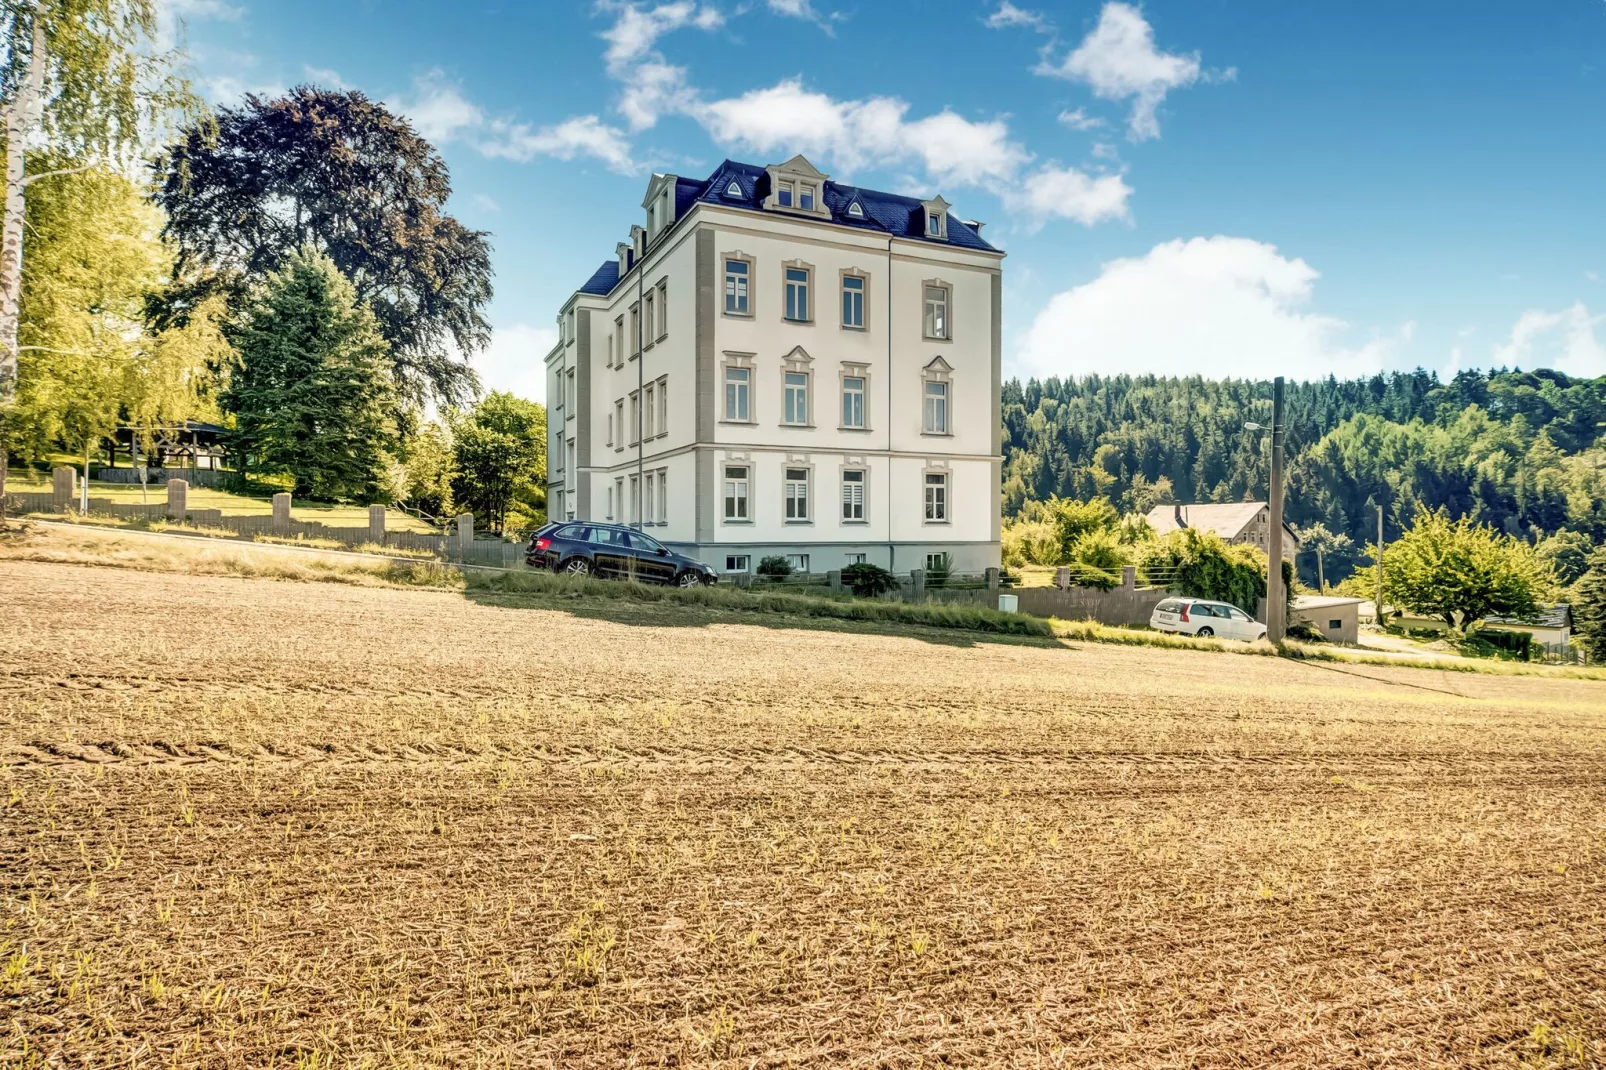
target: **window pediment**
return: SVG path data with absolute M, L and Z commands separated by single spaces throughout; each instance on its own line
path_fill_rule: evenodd
M 924 367 L 924 371 L 928 378 L 946 378 L 952 374 L 953 368 L 940 354 Z
M 812 356 L 801 346 L 797 346 L 781 358 L 789 367 L 794 366 L 805 367 L 813 362 Z

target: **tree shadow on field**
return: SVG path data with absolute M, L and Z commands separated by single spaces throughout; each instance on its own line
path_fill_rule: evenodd
M 502 591 L 469 587 L 461 593 L 472 603 L 495 608 L 557 611 L 580 618 L 641 627 L 705 628 L 715 625 L 735 625 L 781 630 L 804 630 L 913 639 L 937 645 L 964 648 L 993 644 L 1063 649 L 1067 644 L 1052 636 L 1018 634 L 890 620 L 862 620 L 662 601 L 638 601 L 626 596 L 601 597 L 581 591 Z

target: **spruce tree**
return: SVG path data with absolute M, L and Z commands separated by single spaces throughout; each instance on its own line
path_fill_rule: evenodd
M 352 499 L 368 502 L 390 500 L 397 436 L 395 417 L 397 398 L 387 346 L 371 311 L 358 302 L 354 289 L 329 258 L 308 244 L 294 253 L 280 270 L 269 275 L 234 334 L 240 359 L 222 396 L 222 406 L 236 418 L 231 447 L 252 471 L 293 475 L 298 494 L 321 500 Z
M 1573 610 L 1574 624 L 1580 645 L 1584 648 L 1592 662 L 1606 662 L 1606 546 L 1595 551 L 1591 557 L 1588 569 L 1573 589 Z

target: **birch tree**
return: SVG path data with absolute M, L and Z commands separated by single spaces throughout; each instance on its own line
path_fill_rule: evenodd
M 101 166 L 127 168 L 145 139 L 172 109 L 188 104 L 188 90 L 172 59 L 157 46 L 157 0 L 6 0 L 0 7 L 0 124 L 3 128 L 5 181 L 3 222 L 0 226 L 0 502 L 4 497 L 9 434 L 8 416 L 16 398 L 27 188 L 52 174 Z M 76 162 L 65 168 L 29 171 L 27 153 L 45 148 Z

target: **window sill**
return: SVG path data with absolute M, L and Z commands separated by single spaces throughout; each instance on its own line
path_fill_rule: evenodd
M 649 350 L 655 345 L 655 341 L 647 341 L 642 348 L 642 352 Z
M 870 433 L 872 429 L 868 427 L 838 425 L 838 430 L 843 432 L 860 433 Z
M 784 421 L 777 425 L 783 428 L 809 430 L 816 429 L 816 425 L 809 423 L 793 423 Z
M 735 426 L 756 426 L 758 421 L 750 420 L 722 419 L 718 421 L 721 424 Z
M 932 520 L 928 519 L 923 521 L 923 525 L 928 526 L 947 526 L 952 523 L 948 520 Z
M 925 335 L 922 341 L 929 342 L 950 343 L 954 340 L 950 337 L 942 337 Z
M 921 431 L 922 437 L 949 438 L 954 437 L 953 432 L 941 431 Z
M 753 313 L 747 312 L 727 311 L 722 312 L 724 316 L 730 318 L 753 320 Z
M 782 322 L 785 324 L 804 326 L 810 326 L 814 325 L 815 321 L 811 319 L 796 319 L 782 316 Z
M 667 338 L 667 332 L 658 336 L 655 340 L 654 344 L 665 341 Z
M 860 519 L 851 520 L 845 519 L 840 522 L 845 526 L 868 526 L 869 521 Z
M 752 526 L 753 521 L 749 520 L 724 518 L 721 522 L 726 525 L 737 526 Z
M 863 326 L 859 326 L 847 324 L 842 324 L 840 329 L 862 333 L 867 333 L 867 328 Z
M 785 526 L 794 527 L 813 526 L 813 521 L 805 519 L 793 519 L 783 521 Z

